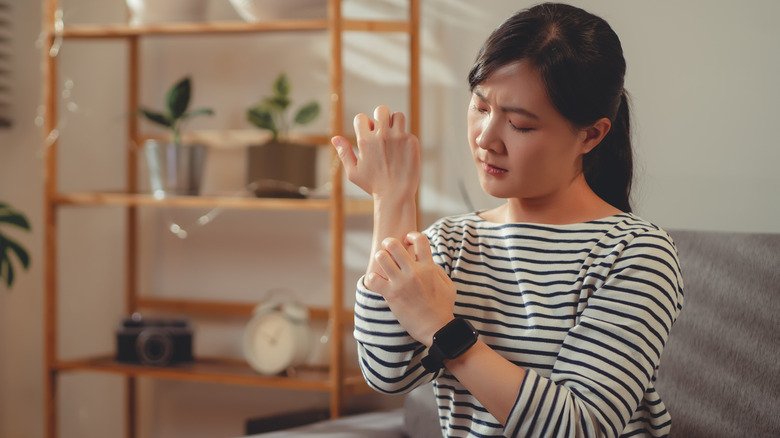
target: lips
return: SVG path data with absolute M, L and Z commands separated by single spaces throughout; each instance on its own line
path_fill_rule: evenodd
M 509 171 L 507 170 L 490 164 L 483 161 L 481 161 L 481 164 L 483 169 L 487 174 L 494 175 L 500 175 L 505 173 Z

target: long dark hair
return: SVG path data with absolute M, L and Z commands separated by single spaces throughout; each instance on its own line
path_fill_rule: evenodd
M 472 89 L 484 81 L 499 68 L 511 63 L 526 60 L 536 67 L 540 74 L 554 107 L 576 128 L 588 127 L 604 116 L 612 121 L 612 127 L 601 143 L 583 157 L 583 173 L 588 184 L 597 195 L 613 206 L 625 212 L 631 212 L 630 195 L 633 173 L 633 158 L 630 131 L 630 113 L 628 96 L 623 87 L 626 66 L 619 38 L 605 20 L 582 9 L 566 4 L 544 3 L 516 13 L 493 31 L 480 50 L 467 79 Z

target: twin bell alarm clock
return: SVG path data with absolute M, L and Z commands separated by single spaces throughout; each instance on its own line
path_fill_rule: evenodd
M 290 299 L 277 299 L 269 299 L 255 308 L 252 316 L 245 329 L 243 341 L 243 348 L 245 357 L 250 366 L 259 373 L 266 375 L 273 375 L 278 374 L 292 367 L 305 364 L 311 350 L 312 331 L 309 325 L 309 313 L 306 307 Z

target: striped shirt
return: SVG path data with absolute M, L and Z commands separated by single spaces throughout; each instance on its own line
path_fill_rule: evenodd
M 590 437 L 667 436 L 671 429 L 671 418 L 654 386 L 664 345 L 683 305 L 683 284 L 675 243 L 663 229 L 629 212 L 587 222 L 561 225 L 522 223 L 499 224 L 486 221 L 475 212 L 441 219 L 424 231 L 430 241 L 434 260 L 445 270 L 457 288 L 455 315 L 469 320 L 487 345 L 517 366 L 527 369 L 515 403 L 504 426 L 446 369 L 435 374 L 427 373 L 419 361 L 427 354 L 425 346 L 411 338 L 394 317 L 381 296 L 368 290 L 360 278 L 356 294 L 354 335 L 357 342 L 361 370 L 367 383 L 378 392 L 401 394 L 432 380 L 443 434 L 448 437 Z

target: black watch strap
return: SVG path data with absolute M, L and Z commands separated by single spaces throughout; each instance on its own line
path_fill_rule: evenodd
M 428 372 L 432 372 L 434 373 L 443 368 L 445 358 L 438 346 L 434 344 L 430 347 L 426 356 L 422 358 L 421 362 L 423 366 Z

